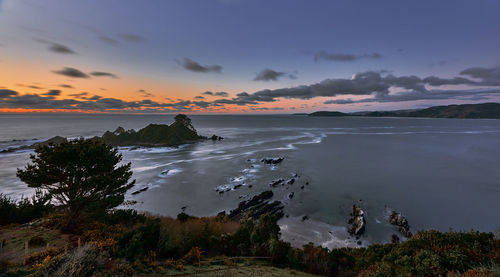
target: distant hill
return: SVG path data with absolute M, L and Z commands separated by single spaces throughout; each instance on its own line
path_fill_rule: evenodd
M 482 104 L 469 104 L 459 105 L 437 106 L 415 111 L 407 113 L 407 117 L 420 117 L 443 118 L 479 118 L 500 119 L 500 103 L 484 103 Z
M 350 116 L 382 117 L 412 117 L 435 118 L 466 118 L 477 119 L 481 118 L 488 119 L 500 119 L 500 103 L 484 103 L 482 104 L 465 104 L 459 105 L 437 106 L 424 109 L 414 110 L 384 111 L 358 112 L 354 113 L 344 113 L 336 111 L 320 111 L 309 114 L 309 116 L 331 116 L 335 117 Z

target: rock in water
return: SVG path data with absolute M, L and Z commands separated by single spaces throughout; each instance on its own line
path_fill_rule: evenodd
M 218 141 L 219 139 L 219 141 L 225 139 L 223 137 L 217 136 L 215 134 L 211 136 L 210 139 L 214 141 Z
M 126 132 L 124 128 L 120 126 L 118 127 L 117 128 L 113 133 L 113 134 L 118 135 L 119 135 Z
M 389 222 L 393 225 L 397 225 L 399 230 L 405 237 L 410 238 L 412 235 L 408 221 L 402 214 L 395 211 L 392 211 L 391 215 L 389 217 Z
M 136 195 L 149 189 L 147 188 L 149 187 L 144 187 L 140 189 L 131 193 L 132 195 Z
M 275 215 L 277 219 L 279 219 L 284 216 L 283 210 L 284 208 L 283 204 L 279 201 L 269 202 L 267 201 L 273 197 L 273 192 L 269 190 L 270 191 L 265 191 L 249 200 L 240 202 L 237 208 L 229 212 L 229 218 L 235 220 L 241 219 L 244 215 L 248 215 L 250 218 L 257 219 L 263 214 L 268 213 Z
M 265 158 L 261 159 L 261 163 L 262 162 L 266 164 L 277 164 L 281 163 L 284 159 L 285 158 L 279 157 L 277 158 Z
M 17 147 L 13 147 L 6 149 L 0 151 L 0 153 L 9 153 L 22 150 L 35 149 L 39 147 L 41 147 L 51 145 L 58 145 L 64 142 L 67 142 L 67 139 L 63 137 L 59 136 L 55 136 L 45 141 L 32 144 L 33 145 L 26 145 Z
M 274 187 L 275 187 L 281 184 L 282 185 L 284 184 L 285 180 L 282 178 L 274 180 L 269 184 L 269 186 Z
M 365 230 L 365 228 L 366 222 L 364 216 L 364 211 L 360 208 L 353 204 L 352 211 L 350 214 L 351 217 L 348 222 L 350 224 L 348 228 L 348 230 L 349 234 L 359 236 L 357 235 L 361 235 Z

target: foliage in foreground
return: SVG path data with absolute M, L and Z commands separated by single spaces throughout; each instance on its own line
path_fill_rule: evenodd
M 39 218 L 45 214 L 49 212 L 53 211 L 53 206 L 49 204 L 50 197 L 40 191 L 36 191 L 35 195 L 33 195 L 31 199 L 27 198 L 23 198 L 18 201 L 14 201 L 9 197 L 0 193 L 0 225 L 4 225 L 14 223 L 23 224 Z
M 399 244 L 377 244 L 364 248 L 346 248 L 330 250 L 310 244 L 301 249 L 293 248 L 287 243 L 280 240 L 279 228 L 274 217 L 268 214 L 264 215 L 256 222 L 244 219 L 239 223 L 219 217 L 202 218 L 190 217 L 182 221 L 177 219 L 142 215 L 132 210 L 120 210 L 108 214 L 105 218 L 85 226 L 88 231 L 81 237 L 86 246 L 65 253 L 63 249 L 50 249 L 33 255 L 26 260 L 26 266 L 3 264 L 0 274 L 13 274 L 17 271 L 21 275 L 45 276 L 47 272 L 73 276 L 108 275 L 116 274 L 124 276 L 140 273 L 163 273 L 167 270 L 184 270 L 186 265 L 204 266 L 219 257 L 252 256 L 269 257 L 269 262 L 278 267 L 286 267 L 317 274 L 332 276 L 499 276 L 500 252 L 500 242 L 492 233 L 420 231 L 416 233 L 413 238 Z
M 15 202 L 0 194 L 0 225 L 29 222 L 51 212 L 42 222 L 47 228 L 58 228 L 79 236 L 85 246 L 72 249 L 50 248 L 27 257 L 24 264 L 12 264 L 8 261 L 0 261 L 0 276 L 95 276 L 129 276 L 136 273 L 164 273 L 166 269 L 184 270 L 184 265 L 189 264 L 199 266 L 203 263 L 211 263 L 219 257 L 257 256 L 268 259 L 275 266 L 292 268 L 318 274 L 333 276 L 500 276 L 500 242 L 492 233 L 420 231 L 410 239 L 400 244 L 377 244 L 364 248 L 346 248 L 330 250 L 309 244 L 298 250 L 280 239 L 279 227 L 274 216 L 265 214 L 256 221 L 244 218 L 238 223 L 223 217 L 197 218 L 182 213 L 177 219 L 142 215 L 133 210 L 115 210 L 111 209 L 122 203 L 126 192 L 134 182 L 128 183 L 131 173 L 129 164 L 116 167 L 122 158 L 116 150 L 97 140 L 80 140 L 38 148 L 31 164 L 18 172 L 19 177 L 31 186 L 46 189 L 47 195 L 38 192 L 32 199 Z M 190 122 L 182 123 L 183 117 L 175 118 L 184 126 Z M 55 200 L 57 207 L 51 205 L 49 200 Z M 69 219 L 72 227 L 67 229 Z
M 92 139 L 79 139 L 63 142 L 57 145 L 51 144 L 35 148 L 35 154 L 30 156 L 31 162 L 23 169 L 18 169 L 17 176 L 30 187 L 44 190 L 47 194 L 67 215 L 69 228 L 72 228 L 81 221 L 89 217 L 98 216 L 123 203 L 126 191 L 132 187 L 135 181 L 128 183 L 131 176 L 130 163 L 121 165 L 122 156 L 117 149 L 107 145 L 100 140 Z

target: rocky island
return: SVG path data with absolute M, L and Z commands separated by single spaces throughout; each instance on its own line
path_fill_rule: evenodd
M 97 136 L 91 139 L 102 140 L 107 144 L 113 146 L 129 146 L 144 147 L 177 146 L 183 144 L 192 143 L 204 140 L 211 140 L 218 141 L 224 138 L 214 135 L 209 138 L 198 134 L 196 130 L 191 123 L 191 119 L 182 113 L 175 116 L 174 121 L 171 125 L 161 124 L 151 124 L 137 131 L 133 130 L 126 130 L 122 127 L 118 127 L 114 132 L 107 131 L 100 137 Z M 68 142 L 67 138 L 57 136 L 44 141 L 33 144 L 1 150 L 0 153 L 8 153 L 23 150 L 27 150 L 51 144 L 57 145 L 63 142 Z

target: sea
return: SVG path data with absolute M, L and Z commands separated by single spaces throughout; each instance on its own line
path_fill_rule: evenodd
M 275 199 L 283 202 L 285 215 L 279 222 L 283 239 L 297 247 L 310 242 L 330 248 L 359 246 L 355 238 L 349 236 L 346 227 L 352 205 L 356 204 L 365 211 L 366 231 L 360 238 L 361 246 L 389 242 L 392 234 L 398 234 L 398 229 L 387 221 L 392 210 L 400 212 L 408 219 L 411 230 L 470 231 L 498 232 L 500 223 L 500 120 L 474 119 L 376 118 L 362 117 L 311 117 L 303 115 L 189 115 L 200 135 L 210 136 L 214 134 L 225 138 L 220 141 L 205 141 L 173 147 L 138 148 L 126 147 L 119 148 L 125 163 L 130 162 L 136 184 L 126 195 L 126 200 L 135 200 L 136 204 L 127 207 L 159 215 L 175 217 L 185 206 L 185 213 L 196 216 L 213 216 L 222 211 L 229 211 L 260 192 L 273 189 Z M 57 135 L 71 138 L 101 136 L 107 129 L 113 131 L 119 126 L 128 129 L 140 129 L 151 123 L 168 124 L 174 122 L 172 115 L 46 114 L 0 114 L 0 149 L 32 144 Z M 34 191 L 16 177 L 16 169 L 27 165 L 32 149 L 0 155 L 0 193 L 15 199 L 32 195 Z M 268 184 L 279 178 L 289 179 L 297 175 L 295 184 L 272 188 Z M 260 159 L 267 157 L 283 157 L 284 161 L 276 165 L 263 164 Z M 137 194 L 131 193 L 144 188 L 148 190 Z

